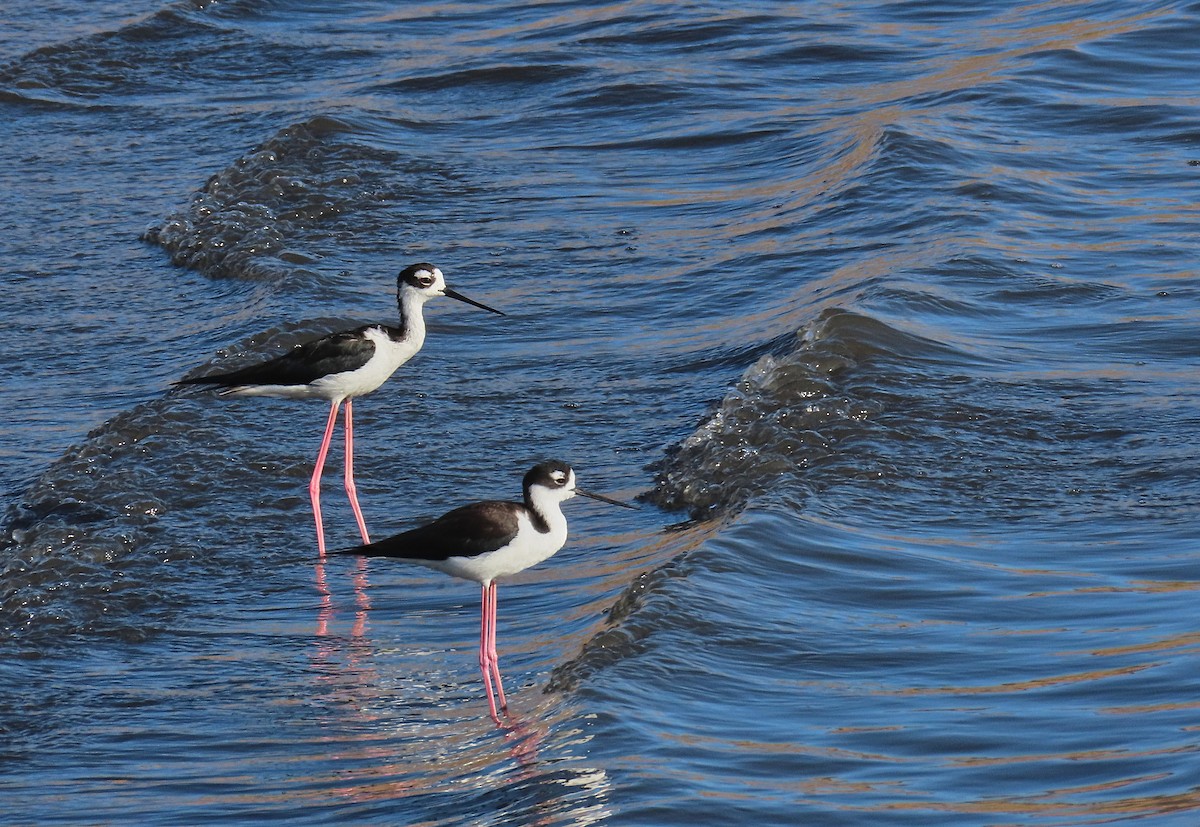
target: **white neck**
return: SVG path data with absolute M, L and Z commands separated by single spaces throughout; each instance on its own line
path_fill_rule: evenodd
M 414 344 L 418 349 L 423 343 L 426 331 L 423 315 L 423 306 L 428 298 L 413 290 L 403 290 L 398 300 L 399 312 L 406 334 L 406 339 Z
M 531 486 L 527 506 L 540 515 L 550 527 L 551 535 L 562 534 L 565 540 L 567 525 L 566 519 L 560 507 L 562 501 L 574 496 L 573 492 L 562 489 L 551 490 L 541 486 Z

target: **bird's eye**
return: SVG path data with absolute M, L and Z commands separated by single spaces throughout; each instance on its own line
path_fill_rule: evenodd
M 429 277 L 420 277 L 418 280 L 419 285 L 422 287 L 428 287 L 433 283 L 433 279 Z

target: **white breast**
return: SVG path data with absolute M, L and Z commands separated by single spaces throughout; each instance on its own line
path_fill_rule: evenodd
M 353 397 L 370 393 L 379 387 L 401 366 L 420 350 L 424 337 L 424 329 L 410 331 L 409 336 L 399 342 L 393 341 L 381 328 L 371 327 L 363 334 L 375 344 L 375 351 L 370 360 L 358 369 L 321 378 L 311 383 L 312 395 L 329 399 Z
M 505 547 L 470 558 L 453 558 L 443 561 L 413 561 L 453 576 L 482 583 L 488 583 L 496 579 L 509 576 L 546 560 L 563 547 L 567 538 L 567 523 L 564 515 L 556 508 L 549 520 L 550 532 L 538 533 L 527 515 L 521 514 L 518 518 L 519 531 L 515 539 Z

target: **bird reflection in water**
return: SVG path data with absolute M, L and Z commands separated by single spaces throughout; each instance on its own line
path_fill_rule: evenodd
M 456 713 L 439 692 L 412 691 L 405 699 L 381 675 L 377 660 L 381 652 L 367 632 L 370 604 L 366 557 L 356 560 L 354 577 L 354 617 L 348 633 L 337 631 L 338 610 L 346 608 L 348 595 L 337 596 L 328 585 L 324 557 L 315 564 L 315 583 L 319 597 L 316 607 L 316 632 L 311 662 L 322 700 L 319 714 L 328 719 L 328 740 L 323 739 L 323 781 L 312 779 L 309 788 L 327 806 L 330 793 L 352 805 L 397 801 L 397 814 L 409 818 L 417 800 L 438 792 L 458 790 L 465 783 L 476 785 L 484 796 L 495 795 L 495 808 L 521 824 L 542 825 L 566 823 L 584 825 L 602 821 L 610 815 L 607 772 L 595 767 L 575 765 L 571 751 L 580 743 L 580 710 L 560 695 L 551 695 L 526 713 L 508 708 L 496 719 Z
M 422 802 L 429 801 L 434 808 L 441 794 L 460 793 L 465 783 L 478 791 L 479 806 L 506 822 L 534 825 L 568 824 L 587 825 L 602 822 L 612 814 L 607 798 L 610 785 L 607 773 L 598 767 L 576 764 L 565 744 L 576 743 L 577 732 L 570 732 L 571 739 L 562 737 L 578 717 L 578 711 L 557 700 L 525 715 L 508 712 L 499 723 L 473 716 L 414 721 L 411 707 L 382 704 L 376 708 L 397 710 L 396 720 L 372 719 L 352 744 L 344 741 L 329 746 L 339 762 L 330 773 L 330 792 L 354 805 L 371 804 L 375 812 L 382 802 L 395 802 L 395 814 L 410 823 L 420 822 Z M 489 729 L 501 738 L 489 737 Z M 357 704 L 342 709 L 360 709 Z
M 369 584 L 366 558 L 360 558 L 353 577 L 356 609 L 354 622 L 351 632 L 352 639 L 362 638 L 365 633 L 371 603 L 368 591 Z M 326 637 L 329 633 L 329 624 L 335 614 L 333 596 L 328 584 L 326 568 L 326 559 L 323 554 L 314 566 L 316 588 L 319 596 L 316 630 L 317 637 Z

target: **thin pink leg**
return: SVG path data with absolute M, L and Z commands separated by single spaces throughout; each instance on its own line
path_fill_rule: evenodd
M 498 664 L 498 655 L 496 647 L 497 617 L 498 599 L 497 584 L 493 581 L 490 585 L 488 592 L 489 611 L 490 615 L 488 649 L 488 657 L 494 676 L 500 709 L 506 709 L 507 705 Z
M 479 657 L 479 664 L 484 681 L 488 699 L 490 714 L 494 720 L 499 721 L 493 689 L 488 650 L 490 617 L 489 606 L 489 586 L 485 584 L 482 588 L 481 597 L 481 627 Z
M 309 490 L 316 526 L 319 554 L 323 557 L 325 553 L 322 518 L 320 506 L 320 479 L 324 464 L 328 453 L 340 403 L 340 400 L 332 403 L 330 412 L 322 443 L 318 454 L 314 471 L 309 484 Z
M 345 440 L 345 487 L 364 543 L 369 545 L 370 541 L 362 512 L 358 502 L 356 488 L 353 477 L 353 438 L 352 415 L 352 399 L 348 398 L 345 402 L 345 416 L 344 420 Z

